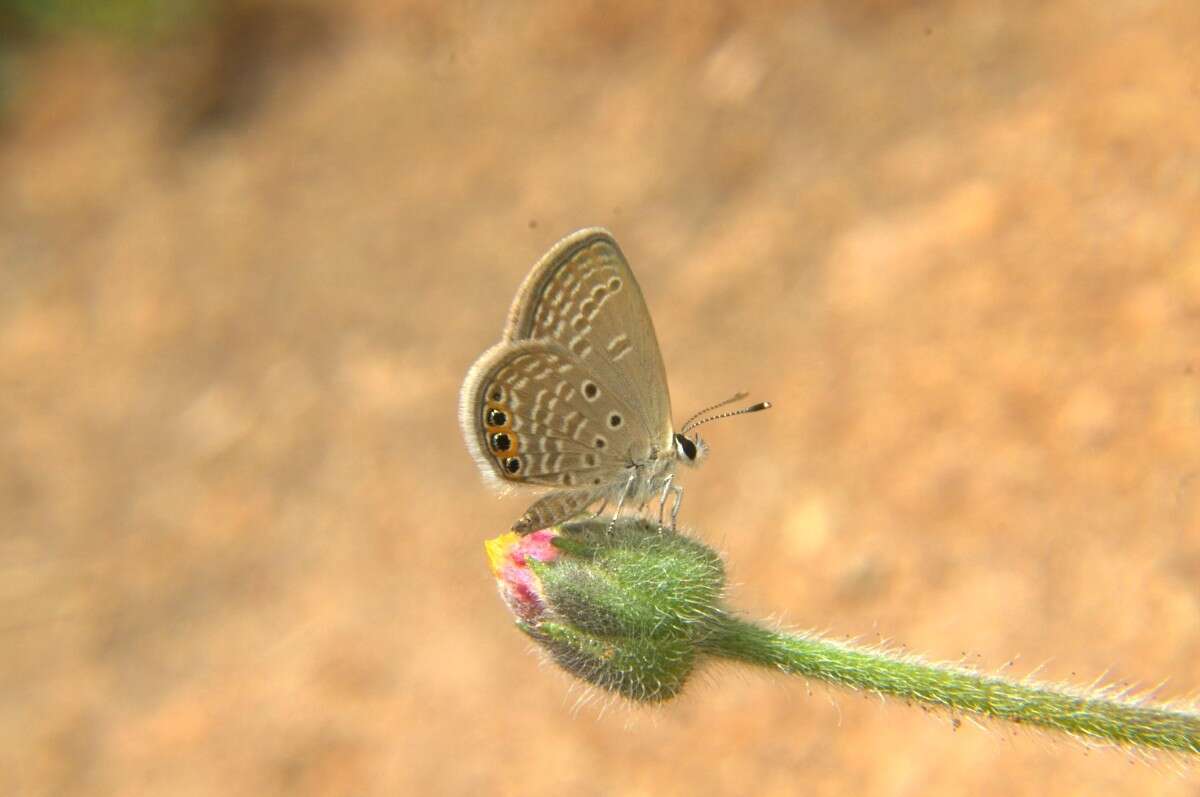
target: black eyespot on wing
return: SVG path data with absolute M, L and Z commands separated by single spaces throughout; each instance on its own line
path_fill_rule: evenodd
M 622 425 L 623 419 L 619 413 L 615 412 L 610 414 L 608 421 L 609 426 L 614 429 L 618 428 Z
M 507 417 L 506 413 L 499 409 L 489 408 L 485 414 L 485 422 L 487 426 L 494 427 L 502 427 L 506 425 L 507 421 Z
M 508 451 L 512 446 L 512 441 L 508 434 L 502 433 L 497 433 L 492 435 L 490 440 L 493 450 L 500 452 Z
M 504 460 L 504 468 L 510 473 L 515 474 L 521 469 L 521 460 L 517 457 L 511 457 Z
M 586 381 L 582 385 L 582 391 L 584 396 L 589 400 L 595 400 L 599 394 L 599 388 L 594 382 Z
M 594 441 L 594 446 L 598 449 L 602 449 L 606 447 L 607 443 L 606 439 L 601 436 L 597 436 Z

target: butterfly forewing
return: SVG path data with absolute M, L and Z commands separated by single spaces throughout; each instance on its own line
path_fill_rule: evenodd
M 660 454 L 671 447 L 670 402 L 664 367 L 653 325 L 638 283 L 615 240 L 605 231 L 597 228 L 579 231 L 563 239 L 536 265 L 517 294 L 505 338 L 511 342 L 542 339 L 555 341 L 573 356 L 601 393 L 596 394 L 578 379 L 580 389 L 587 390 L 587 404 L 580 408 L 595 422 L 608 425 L 614 433 L 624 427 L 636 449 L 622 452 L 642 460 L 653 450 Z

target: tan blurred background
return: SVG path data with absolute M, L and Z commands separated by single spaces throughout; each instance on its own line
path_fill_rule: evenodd
M 1194 2 L 765 2 L 719 11 L 693 3 L 310 2 L 126 0 L 109 4 L 7 0 L 0 18 L 0 780 L 3 795 L 628 794 L 1200 794 L 1196 771 L 993 725 L 985 729 L 780 677 L 714 667 L 679 701 L 647 711 L 590 700 L 531 650 L 497 598 L 481 548 L 527 505 L 486 492 L 456 428 L 457 388 L 471 361 L 497 338 L 513 293 L 530 265 L 561 235 L 588 224 L 611 227 L 632 261 L 655 319 L 679 417 L 742 388 L 776 403 L 775 411 L 714 426 L 709 465 L 686 475 L 682 523 L 727 554 L 732 602 L 750 615 L 1012 673 L 1082 682 L 1165 683 L 1167 698 L 1200 694 L 1200 10 Z

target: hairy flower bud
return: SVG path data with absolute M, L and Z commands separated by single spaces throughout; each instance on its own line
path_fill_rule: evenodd
M 1200 715 L 1192 705 L 1150 703 L 1145 696 L 1102 688 L 1079 688 L 986 674 L 962 666 L 932 663 L 913 655 L 825 639 L 813 633 L 784 633 L 741 619 L 721 606 L 724 570 L 718 555 L 700 543 L 643 520 L 625 517 L 577 521 L 523 536 L 511 532 L 485 544 L 492 570 L 520 629 L 545 648 L 562 668 L 587 682 L 639 702 L 664 701 L 679 693 L 700 658 L 719 658 L 813 679 L 833 685 L 921 703 L 928 707 L 1065 732 L 1087 741 L 1200 754 Z
M 518 627 L 543 646 L 564 669 L 588 682 L 635 700 L 650 702 L 667 699 L 678 693 L 692 670 L 711 618 L 721 617 L 720 604 L 725 575 L 719 556 L 703 544 L 643 520 L 622 518 L 610 527 L 608 519 L 589 519 L 524 536 L 505 534 L 485 545 L 502 595 L 517 618 Z

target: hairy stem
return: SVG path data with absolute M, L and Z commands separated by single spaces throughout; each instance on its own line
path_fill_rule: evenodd
M 1086 739 L 1132 746 L 1200 754 L 1200 714 L 1161 707 L 1133 698 L 1106 695 L 1103 689 L 1087 691 L 1070 687 L 988 676 L 962 668 L 925 662 L 911 656 L 856 647 L 814 636 L 778 633 L 724 614 L 701 645 L 709 655 L 766 666 L 830 683 L 918 702 L 936 708 L 968 713 L 1063 732 Z

